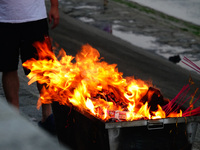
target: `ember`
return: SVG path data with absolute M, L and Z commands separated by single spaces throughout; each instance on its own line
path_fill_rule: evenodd
M 62 105 L 73 105 L 80 111 L 86 111 L 98 118 L 104 121 L 107 121 L 111 119 L 115 119 L 115 121 L 129 121 L 143 119 L 153 119 L 171 117 L 181 117 L 182 114 L 179 108 L 172 112 L 166 109 L 169 112 L 164 111 L 162 107 L 167 104 L 169 104 L 169 100 L 163 98 L 163 97 L 159 90 L 152 86 L 152 84 L 133 77 L 122 78 L 123 74 L 116 68 L 117 64 L 109 64 L 102 60 L 98 51 L 88 44 L 82 46 L 82 50 L 74 57 L 66 54 L 64 50 L 60 51 L 57 57 L 49 49 L 48 43 L 44 41 L 43 43 L 37 42 L 34 45 L 37 49 L 39 53 L 39 60 L 32 59 L 25 62 L 23 66 L 31 70 L 28 77 L 30 79 L 29 84 L 37 81 L 42 84 L 46 84 L 48 88 L 44 88 L 39 100 L 38 104 L 44 103 L 46 104 L 55 101 Z M 71 62 L 75 59 L 75 63 Z

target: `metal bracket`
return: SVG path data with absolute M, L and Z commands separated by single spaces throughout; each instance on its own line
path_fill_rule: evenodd
M 162 119 L 158 119 L 160 120 L 148 120 L 147 122 L 147 126 L 148 130 L 152 130 L 163 129 L 164 127 L 164 120 Z

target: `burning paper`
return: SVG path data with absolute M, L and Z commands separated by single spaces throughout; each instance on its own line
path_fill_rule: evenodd
M 179 111 L 173 112 L 173 116 L 171 113 L 166 114 L 162 107 L 168 103 L 169 101 L 163 98 L 160 92 L 155 88 L 153 88 L 152 84 L 133 77 L 129 77 L 123 78 L 123 73 L 119 72 L 116 64 L 109 64 L 101 59 L 99 52 L 88 44 L 82 46 L 81 51 L 74 57 L 66 54 L 64 50 L 60 50 L 58 56 L 55 56 L 53 52 L 51 52 L 46 41 L 42 43 L 38 42 L 34 44 L 39 54 L 39 60 L 32 59 L 25 62 L 23 66 L 31 70 L 27 77 L 30 79 L 29 84 L 37 81 L 41 84 L 46 84 L 46 88 L 43 88 L 39 101 L 42 103 L 47 104 L 57 101 L 62 105 L 72 105 L 81 111 L 86 111 L 98 118 L 105 121 L 114 118 L 121 121 L 129 121 L 141 119 L 151 119 L 164 118 L 169 116 L 174 117 L 180 116 Z

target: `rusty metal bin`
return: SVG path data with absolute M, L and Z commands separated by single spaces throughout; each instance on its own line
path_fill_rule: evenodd
M 142 120 L 127 122 L 111 122 L 105 123 L 93 116 L 86 112 L 82 113 L 79 112 L 74 109 L 67 106 L 62 106 L 55 102 L 52 104 L 56 123 L 58 140 L 63 144 L 68 146 L 75 150 L 114 150 L 191 150 L 193 139 L 196 132 L 195 125 L 199 121 L 199 117 L 196 116 L 184 118 L 168 118 L 156 120 Z

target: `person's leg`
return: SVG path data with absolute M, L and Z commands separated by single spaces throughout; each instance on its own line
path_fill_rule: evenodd
M 42 104 L 41 108 L 42 106 L 42 120 L 41 121 L 42 123 L 46 121 L 46 120 L 52 113 L 52 111 L 51 104 Z M 40 94 L 43 87 L 44 86 L 46 85 L 39 84 L 37 81 L 37 87 Z
M 41 109 L 42 107 L 42 120 L 38 122 L 38 124 L 39 126 L 53 135 L 57 134 L 56 133 L 56 129 L 54 116 L 52 112 L 52 109 L 51 104 L 42 104 Z M 47 87 L 46 86 L 45 84 L 39 84 L 37 81 L 37 87 L 39 92 L 41 93 L 43 87 Z
M 21 49 L 21 57 L 22 63 L 32 58 L 38 59 L 37 51 L 35 47 L 32 45 L 36 42 L 44 42 L 44 39 L 46 43 L 47 41 L 45 39 L 46 37 L 49 41 L 48 42 L 50 44 L 50 48 L 51 48 L 51 44 L 50 39 L 48 36 L 49 35 L 48 30 L 48 24 L 47 20 L 43 19 L 43 20 L 36 21 L 27 23 L 25 23 L 23 29 L 22 27 L 23 33 L 23 37 Z M 39 121 L 38 125 L 51 133 L 55 134 L 55 127 L 54 118 L 52 114 L 52 111 L 51 104 L 42 104 L 41 108 L 42 110 L 42 116 L 41 121 Z M 40 94 L 44 85 L 38 84 L 37 82 L 37 87 Z M 30 71 L 25 68 L 24 67 L 25 74 L 28 75 Z
M 2 72 L 2 83 L 5 95 L 8 102 L 18 108 L 19 108 L 19 82 L 17 70 L 18 70 L 19 54 L 19 45 L 20 47 L 19 36 L 18 27 L 20 27 L 16 24 L 6 23 L 0 23 L 0 46 L 1 44 L 0 53 L 0 72 Z
M 17 71 L 11 71 L 9 72 L 3 72 L 2 75 L 2 79 L 3 87 L 6 98 L 8 102 L 17 108 L 19 108 L 19 80 Z

